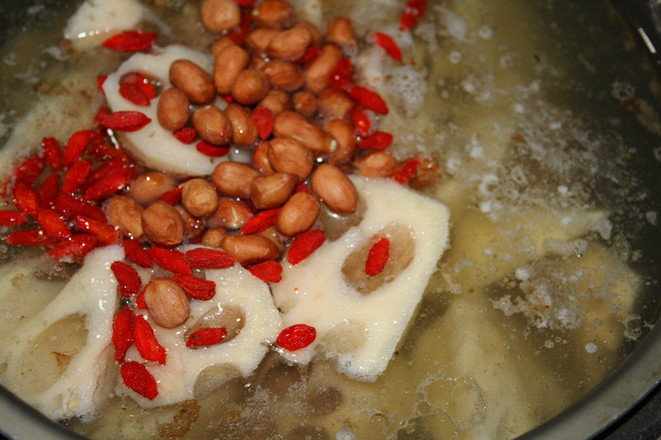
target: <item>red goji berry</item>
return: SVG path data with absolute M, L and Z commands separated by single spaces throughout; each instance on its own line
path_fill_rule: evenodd
M 148 307 L 144 298 L 145 294 L 145 289 L 143 288 L 138 294 L 135 298 L 135 304 L 137 309 L 144 310 L 148 309 Z
M 195 141 L 196 137 L 196 132 L 194 128 L 188 127 L 184 127 L 180 129 L 173 132 L 173 135 L 176 139 L 185 144 L 190 144 Z
M 271 134 L 274 127 L 274 123 L 275 119 L 273 114 L 271 110 L 264 107 L 258 107 L 253 110 L 252 118 L 258 133 L 261 139 L 267 139 Z
M 223 327 L 219 328 L 203 328 L 192 333 L 186 343 L 186 347 L 197 346 L 195 347 L 211 346 L 220 343 L 227 336 L 227 332 L 226 328 Z
M 361 139 L 358 143 L 359 148 L 366 149 L 383 150 L 391 145 L 393 140 L 393 136 L 389 133 L 380 131 L 376 131 L 370 135 Z
M 235 0 L 235 3 L 244 8 L 250 8 L 254 7 L 255 0 Z
M 125 253 L 126 258 L 142 267 L 149 268 L 153 268 L 153 263 L 149 254 L 139 243 L 131 239 L 125 238 L 122 242 Z
M 114 227 L 106 223 L 102 222 L 80 215 L 76 215 L 76 227 L 82 231 L 87 232 L 93 235 L 98 239 L 99 243 L 105 246 L 116 242 L 118 238 L 118 234 Z
M 129 82 L 120 82 L 119 87 L 119 93 L 121 96 L 135 105 L 140 106 L 145 106 L 145 107 L 150 105 L 150 101 L 147 96 L 139 86 L 133 83 Z
M 280 208 L 275 208 L 273 209 L 265 210 L 260 212 L 245 223 L 241 230 L 241 234 L 253 234 L 261 232 L 274 225 L 277 219 Z
M 105 222 L 106 218 L 102 209 L 98 207 L 90 205 L 83 201 L 66 194 L 61 194 L 54 200 L 53 207 L 56 212 L 68 219 L 73 219 L 75 215 L 80 214 L 94 219 L 98 221 Z
M 102 93 L 104 93 L 104 91 L 103 87 L 107 79 L 108 75 L 97 75 L 97 84 L 98 90 Z
M 84 183 L 92 169 L 92 162 L 88 159 L 80 159 L 73 163 L 65 175 L 62 187 L 62 193 L 69 194 L 76 192 Z
M 403 31 L 411 29 L 425 12 L 427 5 L 427 0 L 409 0 L 406 5 L 405 9 L 401 17 L 399 30 Z
M 61 149 L 59 144 L 56 139 L 50 137 L 48 138 L 43 138 L 42 143 L 42 150 L 46 163 L 54 170 L 59 170 L 61 167 Z
M 40 175 L 45 166 L 44 159 L 38 156 L 31 156 L 15 168 L 13 173 L 13 177 L 16 182 L 21 182 L 27 185 L 32 185 Z
M 314 327 L 304 324 L 296 324 L 286 328 L 281 331 L 276 340 L 277 345 L 289 351 L 295 351 L 306 347 L 313 343 L 316 338 L 316 330 Z
M 121 261 L 116 261 L 111 264 L 111 269 L 119 285 L 120 294 L 125 297 L 130 297 L 133 295 L 138 294 L 142 287 L 142 282 L 136 270 L 130 265 Z
M 117 158 L 121 158 L 125 162 L 130 162 L 127 156 L 120 149 L 102 143 L 100 144 L 93 144 L 89 146 L 86 153 L 98 161 L 105 161 L 109 159 Z
M 120 157 L 114 157 L 103 161 L 103 163 L 90 175 L 86 181 L 85 189 L 87 189 L 101 180 L 105 180 L 105 179 L 110 173 L 124 167 L 126 163 L 125 159 Z
M 176 188 L 161 195 L 158 200 L 167 202 L 172 205 L 177 205 L 179 202 L 180 204 L 183 187 L 180 186 Z
M 20 246 L 36 246 L 54 243 L 55 239 L 46 235 L 41 229 L 27 229 L 15 231 L 4 238 L 8 244 Z
M 184 291 L 189 297 L 200 300 L 208 300 L 214 297 L 216 290 L 216 286 L 215 282 L 195 277 L 191 275 L 175 274 L 173 279 Z
M 389 35 L 379 32 L 375 32 L 370 35 L 373 41 L 383 49 L 384 49 L 389 56 L 398 61 L 402 62 L 402 54 L 401 50 L 393 38 Z
M 363 108 L 358 105 L 351 110 L 350 115 L 359 135 L 363 136 L 367 136 L 371 129 L 371 120 L 369 116 Z
M 119 363 L 124 362 L 126 353 L 127 351 L 134 342 L 134 329 L 135 315 L 129 307 L 124 307 L 115 317 L 113 324 L 113 331 L 111 340 L 115 353 L 115 360 Z
M 223 157 L 229 153 L 229 146 L 215 146 L 208 143 L 204 141 L 201 141 L 196 144 L 197 151 L 207 156 L 212 157 Z
M 97 114 L 95 120 L 100 124 L 108 129 L 129 132 L 137 131 L 151 122 L 151 119 L 141 112 L 135 111 L 119 111 L 108 114 Z
M 47 208 L 52 206 L 59 192 L 59 186 L 61 178 L 58 174 L 52 174 L 44 180 L 39 188 L 38 193 L 38 197 L 39 203 L 41 208 Z
M 280 263 L 274 260 L 269 260 L 251 266 L 246 269 L 251 272 L 251 274 L 260 279 L 264 281 L 271 282 L 277 282 L 281 281 L 282 277 L 281 275 L 282 271 L 282 267 Z
M 92 130 L 82 130 L 73 134 L 69 139 L 62 153 L 62 165 L 65 167 L 70 167 L 81 157 L 85 150 L 96 136 Z
M 116 35 L 105 40 L 102 45 L 107 48 L 116 51 L 128 52 L 143 51 L 151 48 L 158 36 L 155 32 L 140 30 L 129 30 Z
M 136 347 L 144 359 L 150 361 L 155 361 L 161 364 L 165 364 L 167 355 L 166 349 L 156 340 L 153 329 L 144 316 L 138 315 L 135 320 L 134 327 L 134 337 Z
M 124 167 L 122 168 L 116 168 L 110 171 L 100 180 L 89 186 L 83 195 L 83 199 L 87 201 L 95 201 L 103 199 L 121 190 L 127 183 L 133 173 L 133 168 Z
M 315 44 L 311 44 L 313 45 L 308 46 L 303 56 L 296 61 L 299 64 L 306 64 L 316 59 L 320 52 L 320 46 Z
M 186 260 L 191 267 L 196 268 L 215 269 L 228 268 L 234 266 L 236 260 L 221 250 L 200 247 L 186 251 L 184 255 Z
M 59 240 L 65 240 L 71 238 L 71 232 L 65 221 L 61 218 L 59 214 L 50 209 L 40 209 L 37 215 L 37 221 L 46 235 Z
M 364 107 L 380 114 L 387 115 L 389 111 L 386 103 L 378 94 L 362 86 L 354 85 L 348 89 L 348 95 Z
M 385 237 L 380 239 L 375 243 L 374 243 L 370 249 L 366 260 L 364 269 L 366 274 L 371 277 L 377 275 L 383 271 L 389 259 L 390 249 L 390 241 Z
M 70 259 L 79 260 L 96 247 L 97 241 L 95 237 L 87 234 L 73 234 L 70 240 L 57 243 L 45 252 L 52 258 L 57 260 Z
M 228 37 L 234 41 L 237 45 L 242 46 L 244 42 L 248 32 L 250 28 L 251 18 L 251 11 L 244 11 L 241 15 L 241 24 L 238 30 L 233 31 L 227 34 Z
M 394 172 L 391 176 L 395 181 L 401 184 L 404 184 L 408 182 L 416 175 L 418 168 L 420 164 L 420 159 L 416 158 L 412 158 L 405 163 L 400 169 Z
M 227 103 L 230 104 L 234 102 L 234 100 L 231 94 L 222 94 L 224 95 L 220 95 L 221 99 Z
M 26 221 L 25 217 L 19 212 L 11 210 L 0 210 L 0 226 L 4 226 L 9 227 L 19 226 L 25 223 Z
M 145 95 L 149 100 L 156 98 L 156 91 L 154 86 L 150 80 L 145 76 L 137 72 L 133 72 L 125 75 L 121 80 L 122 84 L 124 82 L 131 83 L 139 87 Z
M 22 182 L 17 182 L 14 188 L 13 194 L 14 196 L 14 204 L 22 214 L 34 217 L 39 209 L 38 196 L 34 189 Z
M 289 249 L 287 259 L 290 264 L 295 265 L 307 258 L 324 243 L 326 237 L 323 231 L 318 229 L 310 230 L 297 235 L 294 239 Z
M 302 182 L 299 182 L 296 187 L 295 189 L 295 193 L 302 192 L 308 193 L 309 194 L 313 194 L 311 190 Z
M 168 249 L 156 246 L 152 246 L 148 251 L 149 254 L 153 261 L 165 269 L 175 273 L 187 275 L 192 275 L 192 269 L 186 261 L 183 253 L 173 249 Z
M 153 375 L 147 370 L 145 366 L 135 361 L 132 361 L 121 364 L 120 373 L 126 386 L 138 394 L 150 400 L 155 399 L 158 395 L 157 383 Z
M 352 66 L 352 61 L 348 58 L 344 58 L 337 63 L 334 68 L 331 74 L 330 80 L 330 84 L 332 88 L 338 90 L 343 91 L 351 85 L 353 81 Z

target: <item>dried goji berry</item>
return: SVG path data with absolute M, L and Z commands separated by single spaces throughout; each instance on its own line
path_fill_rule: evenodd
M 215 269 L 228 268 L 234 266 L 236 260 L 221 250 L 200 247 L 186 251 L 184 255 L 186 260 L 191 267 L 196 268 Z
M 62 193 L 69 194 L 76 192 L 80 188 L 87 178 L 92 168 L 92 162 L 88 159 L 80 159 L 73 163 L 65 175 L 62 187 Z
M 36 246 L 54 243 L 55 239 L 46 235 L 41 229 L 27 229 L 25 230 L 18 230 L 8 235 L 5 239 L 8 244 L 22 246 Z
M 235 0 L 235 3 L 244 8 L 251 8 L 254 6 L 255 0 Z
M 173 132 L 173 135 L 176 139 L 185 144 L 189 144 L 195 141 L 196 137 L 196 132 L 194 128 L 188 127 L 184 127 L 180 129 Z
M 418 168 L 420 164 L 420 159 L 416 158 L 412 158 L 405 163 L 400 169 L 394 172 L 391 176 L 394 180 L 401 184 L 404 184 L 408 182 L 416 175 Z
M 145 366 L 135 361 L 132 361 L 121 364 L 120 373 L 126 386 L 138 394 L 150 400 L 152 400 L 158 396 L 158 392 L 157 383 L 153 375 L 147 370 Z
M 359 135 L 364 136 L 368 135 L 371 129 L 371 120 L 369 116 L 363 108 L 358 105 L 351 110 L 350 115 Z
M 158 35 L 154 32 L 143 30 L 128 30 L 107 39 L 102 44 L 103 46 L 112 50 L 125 52 L 142 51 L 149 49 L 158 37 Z
M 27 185 L 32 185 L 41 173 L 45 166 L 44 159 L 38 156 L 31 156 L 15 168 L 13 175 L 13 180 L 17 182 L 21 182 Z
M 274 123 L 275 119 L 273 114 L 271 110 L 264 107 L 257 106 L 254 110 L 252 114 L 252 118 L 258 133 L 261 139 L 267 139 L 271 134 L 274 127 Z
M 90 175 L 86 181 L 85 190 L 101 180 L 105 180 L 108 175 L 112 172 L 117 172 L 118 169 L 123 168 L 126 164 L 126 160 L 121 157 L 113 157 L 103 161 L 101 165 Z
M 326 237 L 323 231 L 318 229 L 314 229 L 301 233 L 295 237 L 289 249 L 287 259 L 290 264 L 295 265 L 307 258 L 324 243 Z
M 227 336 L 227 332 L 226 328 L 222 327 L 220 328 L 204 328 L 196 331 L 192 333 L 186 343 L 187 347 L 195 346 L 199 347 L 204 346 L 209 346 L 217 344 L 221 342 Z
M 390 242 L 387 238 L 383 237 L 373 244 L 369 251 L 365 264 L 365 273 L 369 276 L 375 276 L 382 272 L 389 259 L 390 249 Z
M 134 329 L 135 315 L 129 307 L 124 307 L 115 317 L 113 324 L 113 331 L 111 340 L 115 351 L 115 360 L 119 363 L 124 362 L 126 353 L 127 351 L 134 342 Z
M 14 196 L 14 203 L 20 212 L 26 215 L 35 217 L 39 208 L 38 197 L 37 193 L 29 186 L 21 182 L 17 182 L 14 188 L 13 194 Z
M 80 215 L 76 215 L 76 227 L 82 231 L 88 232 L 93 235 L 98 239 L 99 243 L 105 246 L 116 242 L 118 238 L 118 234 L 114 227 L 106 223 L 102 222 Z
M 239 46 L 243 45 L 244 42 L 250 27 L 251 17 L 251 11 L 244 11 L 241 15 L 241 24 L 239 28 L 227 34 L 227 36 Z
M 145 290 L 147 290 L 143 288 L 138 294 L 135 298 L 135 305 L 137 309 L 144 310 L 148 309 L 148 307 L 145 300 Z
M 99 180 L 87 188 L 83 195 L 83 199 L 89 201 L 95 201 L 103 199 L 117 192 L 123 188 L 131 177 L 133 173 L 133 168 L 124 167 L 122 168 L 116 168 L 108 172 L 103 179 Z
M 212 145 L 204 141 L 201 141 L 196 144 L 196 148 L 198 152 L 210 157 L 223 157 L 229 153 L 229 146 L 224 145 L 222 146 L 218 146 Z
M 153 263 L 149 254 L 139 243 L 131 239 L 125 238 L 122 242 L 125 253 L 126 258 L 142 267 L 149 268 L 153 268 Z
M 316 59 L 320 52 L 320 46 L 315 44 L 311 44 L 313 45 L 308 46 L 303 56 L 296 61 L 297 63 L 302 64 L 306 64 Z
M 25 223 L 26 221 L 25 217 L 19 212 L 11 210 L 0 210 L 0 226 L 4 226 L 8 227 L 19 226 Z
M 70 240 L 57 243 L 51 248 L 46 251 L 51 258 L 58 260 L 68 259 L 79 260 L 96 247 L 97 241 L 95 237 L 87 234 L 74 234 Z
M 167 202 L 172 205 L 177 205 L 179 202 L 180 204 L 183 187 L 180 186 L 176 188 L 161 195 L 158 200 Z
M 149 254 L 153 261 L 165 269 L 175 273 L 187 275 L 192 275 L 192 269 L 186 261 L 183 253 L 173 249 L 168 249 L 156 246 L 152 246 L 148 251 Z
M 151 326 L 144 316 L 140 315 L 136 317 L 134 327 L 134 336 L 136 348 L 137 348 L 143 358 L 149 361 L 155 361 L 161 364 L 165 364 L 167 355 L 166 350 L 157 340 Z
M 91 205 L 83 201 L 66 194 L 60 194 L 55 200 L 52 207 L 61 215 L 68 219 L 73 219 L 75 215 L 80 214 L 94 219 L 98 221 L 105 222 L 106 220 L 105 214 L 101 208 Z
M 61 149 L 59 144 L 56 139 L 50 137 L 48 138 L 43 138 L 42 143 L 42 150 L 46 163 L 54 170 L 59 170 L 61 167 Z
M 139 86 L 133 83 L 129 82 L 120 82 L 119 87 L 119 93 L 121 96 L 135 105 L 140 106 L 145 106 L 145 107 L 150 105 L 150 101 L 147 96 Z
M 384 49 L 389 56 L 398 61 L 402 62 L 402 54 L 401 50 L 393 38 L 389 35 L 379 32 L 375 32 L 371 34 L 371 38 L 383 49 Z
M 139 87 L 141 90 L 149 100 L 156 98 L 156 91 L 154 86 L 150 80 L 145 76 L 141 74 L 136 72 L 132 72 L 127 74 L 121 78 L 121 82 L 131 83 Z
M 282 267 L 280 263 L 274 260 L 269 260 L 251 266 L 247 268 L 254 276 L 264 281 L 271 282 L 277 282 L 281 281 L 282 277 L 281 275 L 282 271 Z
M 37 221 L 46 235 L 61 240 L 65 240 L 71 238 L 71 232 L 65 221 L 61 218 L 59 214 L 50 209 L 40 209 L 37 215 Z
M 359 85 L 354 85 L 348 89 L 348 95 L 364 107 L 380 114 L 387 115 L 389 111 L 386 103 L 377 93 Z
M 333 89 L 340 90 L 342 91 L 346 89 L 352 84 L 353 80 L 352 67 L 352 61 L 348 58 L 344 58 L 337 63 L 334 68 L 331 74 L 330 80 L 330 84 Z
M 277 219 L 280 208 L 275 208 L 273 209 L 265 210 L 260 212 L 245 223 L 241 230 L 241 234 L 253 234 L 261 232 L 274 225 Z
M 99 161 L 105 161 L 109 159 L 118 158 L 122 158 L 125 162 L 129 162 L 128 157 L 119 149 L 113 146 L 107 145 L 102 143 L 90 145 L 87 149 L 87 154 Z
M 125 297 L 130 297 L 138 293 L 142 287 L 142 282 L 136 270 L 130 265 L 121 261 L 116 261 L 111 264 L 111 269 L 118 282 L 120 294 Z
M 97 75 L 97 84 L 98 90 L 102 93 L 104 93 L 104 91 L 103 87 L 108 77 L 108 75 Z
M 60 175 L 56 174 L 52 174 L 44 180 L 39 188 L 38 193 L 38 198 L 40 207 L 45 208 L 50 207 L 54 202 L 59 192 L 59 185 L 61 180 Z
M 69 167 L 81 157 L 85 150 L 96 136 L 95 132 L 91 130 L 82 130 L 73 134 L 69 139 L 62 153 L 62 165 L 65 167 Z
M 141 112 L 135 111 L 120 111 L 107 114 L 97 114 L 95 120 L 103 126 L 109 129 L 130 132 L 136 131 L 142 128 L 151 122 L 151 119 Z
M 426 9 L 427 5 L 427 0 L 409 0 L 406 5 L 405 9 L 401 17 L 399 30 L 402 31 L 407 30 L 412 28 L 424 13 Z
M 277 345 L 289 351 L 295 351 L 306 347 L 313 343 L 316 338 L 316 330 L 314 327 L 304 324 L 296 324 L 286 328 L 281 331 L 276 340 Z
M 296 187 L 295 189 L 295 193 L 302 192 L 308 193 L 309 194 L 313 194 L 311 189 L 308 188 L 303 182 L 299 182 Z
M 376 131 L 370 135 L 361 139 L 358 143 L 358 146 L 363 149 L 367 149 L 382 150 L 388 147 L 392 144 L 393 138 L 392 134 L 385 132 L 380 131 Z
M 209 300 L 216 294 L 216 283 L 210 280 L 206 280 L 189 275 L 175 274 L 173 280 L 180 286 L 189 297 L 200 300 Z

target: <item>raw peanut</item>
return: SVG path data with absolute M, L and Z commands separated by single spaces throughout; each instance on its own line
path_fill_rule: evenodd
M 257 26 L 264 27 L 284 27 L 292 18 L 293 14 L 293 10 L 290 4 L 282 0 L 264 0 L 255 7 L 252 12 L 252 20 Z
M 187 96 L 191 103 L 200 105 L 211 102 L 215 97 L 215 90 L 213 80 L 209 74 L 196 64 L 188 60 L 180 59 L 173 62 L 170 67 L 169 74 L 169 78 L 172 85 L 180 90 Z
M 343 57 L 343 52 L 337 45 L 331 44 L 326 44 L 322 49 L 319 55 L 311 62 L 306 67 L 305 86 L 310 91 L 318 95 L 324 90 L 329 87 L 331 75 L 336 65 Z
M 398 162 L 392 155 L 385 151 L 376 151 L 356 159 L 354 163 L 360 175 L 364 177 L 374 178 L 379 177 L 386 177 L 392 175 L 396 170 L 398 166 Z
M 262 141 L 253 149 L 253 165 L 257 167 L 263 174 L 270 174 L 274 172 L 273 168 L 272 168 L 268 159 L 269 141 Z
M 337 142 L 337 147 L 330 159 L 330 163 L 334 165 L 343 164 L 349 162 L 354 156 L 356 149 L 355 127 L 353 123 L 342 119 L 332 119 L 327 121 L 324 127 L 325 131 L 332 135 Z
M 255 104 L 264 98 L 270 89 L 270 84 L 268 78 L 265 73 L 259 70 L 251 69 L 247 69 L 239 73 L 231 89 L 232 97 L 238 102 L 245 105 L 250 105 Z
M 297 91 L 292 97 L 293 104 L 296 111 L 302 115 L 307 118 L 311 118 L 316 114 L 317 110 L 317 100 L 316 96 L 312 93 L 307 91 Z
M 227 235 L 227 233 L 225 229 L 221 227 L 216 228 L 208 229 L 204 234 L 200 243 L 204 246 L 217 248 L 221 247 L 223 241 Z
M 166 202 L 162 201 L 156 201 L 149 205 L 144 211 L 142 215 L 142 228 L 146 236 L 155 244 L 161 246 L 173 246 L 182 242 L 184 231 L 184 224 L 178 212 L 173 206 Z
M 318 27 L 312 23 L 308 21 L 298 21 L 291 27 L 296 28 L 300 27 L 307 29 L 311 35 L 313 44 L 317 45 L 321 43 L 323 36 Z
M 300 66 L 292 62 L 283 60 L 272 60 L 265 64 L 262 69 L 269 79 L 271 85 L 289 92 L 292 92 L 301 88 L 304 82 L 303 72 Z
M 237 26 L 241 23 L 241 15 L 239 6 L 232 0 L 207 0 L 201 5 L 200 12 L 200 18 L 203 25 L 210 33 L 218 34 Z
M 274 37 L 282 32 L 282 31 L 274 29 L 260 28 L 253 31 L 248 35 L 246 40 L 246 44 L 251 51 L 255 53 L 264 53 L 268 48 L 271 41 Z
M 284 241 L 282 236 L 277 231 L 274 226 L 270 226 L 257 234 L 273 242 L 278 248 L 281 253 L 284 249 Z
M 221 227 L 226 229 L 233 230 L 241 228 L 249 219 L 253 217 L 253 214 L 249 207 L 244 202 L 230 199 L 221 199 L 217 209 L 213 215 L 208 219 L 207 224 L 210 228 L 214 228 Z
M 228 105 L 224 112 L 231 124 L 233 133 L 232 138 L 233 143 L 242 146 L 251 146 L 257 142 L 259 138 L 257 130 L 250 111 L 244 107 L 233 103 Z
M 233 134 L 231 123 L 222 110 L 212 105 L 207 105 L 194 112 L 192 119 L 193 125 L 200 136 L 203 140 L 211 144 L 217 145 L 221 145 L 229 142 Z
M 319 203 L 316 197 L 306 192 L 298 192 L 292 196 L 282 208 L 279 213 L 275 226 L 278 231 L 287 236 L 292 236 L 305 231 L 311 228 L 319 215 L 320 209 Z
M 338 168 L 329 164 L 321 164 L 312 176 L 311 181 L 312 189 L 332 211 L 342 214 L 353 213 L 356 209 L 358 197 L 356 190 L 353 184 L 345 174 Z
M 118 228 L 122 232 L 127 235 L 136 239 L 140 239 L 143 235 L 143 230 L 141 220 L 144 209 L 134 200 L 128 196 L 118 195 L 111 199 L 108 209 L 108 219 L 110 223 Z
M 175 328 L 181 325 L 188 319 L 189 313 L 189 300 L 182 288 L 172 280 L 163 278 L 153 278 L 148 284 L 145 289 L 144 299 L 148 309 L 150 317 L 160 326 L 167 329 Z
M 284 204 L 290 198 L 294 191 L 299 180 L 297 175 L 289 173 L 284 173 L 280 172 L 264 176 L 262 176 L 254 180 L 251 186 L 251 199 L 256 208 L 261 210 L 275 208 Z
M 285 92 L 281 90 L 275 89 L 271 89 L 268 93 L 261 101 L 258 106 L 268 109 L 276 116 L 288 110 L 292 107 L 291 97 Z
M 416 189 L 421 189 L 431 185 L 438 179 L 439 171 L 438 172 L 439 166 L 436 160 L 432 158 L 423 158 L 421 161 L 417 169 L 417 173 L 409 182 L 409 187 Z
M 303 145 L 318 154 L 330 154 L 335 150 L 337 143 L 332 136 L 298 113 L 289 111 L 279 114 L 276 118 L 273 132 L 275 137 L 291 137 Z
M 154 201 L 164 194 L 175 189 L 176 183 L 172 177 L 166 174 L 155 171 L 142 173 L 130 183 L 129 195 L 138 203 L 145 206 Z
M 196 217 L 205 217 L 214 213 L 217 208 L 219 201 L 218 195 L 212 184 L 201 178 L 196 178 L 186 181 L 182 188 L 182 204 L 190 214 Z
M 307 48 L 312 42 L 312 37 L 309 31 L 303 27 L 295 27 L 277 34 L 272 38 L 266 52 L 271 58 L 279 58 L 290 61 L 296 61 L 304 55 Z
M 356 44 L 356 34 L 351 20 L 346 17 L 336 17 L 331 20 L 328 26 L 326 37 L 327 41 L 338 44 L 338 45 L 353 46 Z
M 250 60 L 248 67 L 249 68 L 259 70 L 263 70 L 266 64 L 269 62 L 268 59 L 261 55 L 253 55 Z
M 157 118 L 162 127 L 167 130 L 174 131 L 178 130 L 185 126 L 190 116 L 189 101 L 186 95 L 180 90 L 173 87 L 162 92 L 157 105 Z
M 227 47 L 231 45 L 236 45 L 236 42 L 231 38 L 227 36 L 222 37 L 217 39 L 210 45 L 210 50 L 214 58 L 218 57 L 221 52 Z
M 268 161 L 273 170 L 283 173 L 292 173 L 298 176 L 301 181 L 305 180 L 310 174 L 314 166 L 314 160 L 312 152 L 297 141 L 291 138 L 273 138 L 269 143 L 267 154 Z
M 174 205 L 182 220 L 184 225 L 184 236 L 187 240 L 192 241 L 201 235 L 204 230 L 205 226 L 204 220 L 193 216 L 181 205 Z
M 322 116 L 326 118 L 334 118 L 343 119 L 355 105 L 354 101 L 344 92 L 332 88 L 328 88 L 319 95 L 319 110 Z
M 253 181 L 260 175 L 259 171 L 247 164 L 233 161 L 228 161 L 217 165 L 212 174 L 211 179 L 213 183 L 220 192 L 231 197 L 248 198 L 250 195 L 250 187 Z
M 264 261 L 277 259 L 279 255 L 279 250 L 273 242 L 261 236 L 255 235 L 228 235 L 223 242 L 222 247 L 227 253 L 233 257 L 242 265 L 248 265 L 258 263 Z
M 246 67 L 250 59 L 250 55 L 241 47 L 234 45 L 227 46 L 216 56 L 213 71 L 213 79 L 216 90 L 220 95 L 225 95 L 230 93 L 233 85 L 238 76 Z

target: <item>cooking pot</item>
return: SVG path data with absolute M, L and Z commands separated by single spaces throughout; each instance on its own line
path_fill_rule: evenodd
M 656 439 L 661 435 L 661 403 L 656 388 L 661 380 L 661 328 L 654 326 L 622 364 L 605 380 L 579 401 L 551 420 L 520 437 L 525 440 L 542 438 L 555 439 L 622 438 Z M 0 0 L 0 42 L 4 43 L 7 39 L 28 29 L 44 27 L 60 29 L 63 24 L 61 10 L 75 11 L 75 4 L 60 0 L 32 0 L 28 1 Z M 46 418 L 0 387 L 0 433 L 11 439 L 62 439 L 83 438 Z M 612 0 L 612 4 L 629 27 L 631 34 L 635 36 L 640 48 L 647 53 L 652 64 L 661 72 L 661 5 L 651 0 Z M 658 162 L 649 161 L 649 156 L 633 158 L 641 179 L 645 180 L 657 210 L 661 211 L 661 168 Z M 631 243 L 652 259 L 646 263 L 648 271 L 656 268 L 656 280 L 660 280 L 661 256 L 661 235 L 656 228 L 651 227 L 639 234 L 638 242 Z M 620 431 L 611 427 L 629 413 L 639 411 L 642 405 L 648 405 L 651 423 L 644 426 L 629 426 Z M 653 301 L 650 307 L 654 309 L 650 314 L 657 320 L 659 316 L 659 303 Z M 650 400 L 647 396 L 651 393 L 656 397 Z M 51 21 L 60 16 L 56 24 Z M 659 143 L 653 140 L 646 144 Z

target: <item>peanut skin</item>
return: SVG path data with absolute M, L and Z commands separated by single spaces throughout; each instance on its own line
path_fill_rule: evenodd
M 197 110 L 193 115 L 192 122 L 194 127 L 202 139 L 214 145 L 221 145 L 229 142 L 233 135 L 232 126 L 229 120 L 222 110 L 212 105 L 208 105 Z
M 250 57 L 247 51 L 240 47 L 235 45 L 227 45 L 219 54 L 215 60 L 213 74 L 213 80 L 218 94 L 225 95 L 230 93 L 233 85 L 239 74 L 247 67 Z
M 186 125 L 190 117 L 189 101 L 185 93 L 178 89 L 174 88 L 170 88 L 162 92 L 157 105 L 157 119 L 161 126 L 167 130 L 174 131 L 178 130 Z
M 212 78 L 206 71 L 196 64 L 188 60 L 182 59 L 173 62 L 170 67 L 169 74 L 169 78 L 172 85 L 180 90 L 187 96 L 191 103 L 200 105 L 210 103 L 215 97 L 216 93 Z

